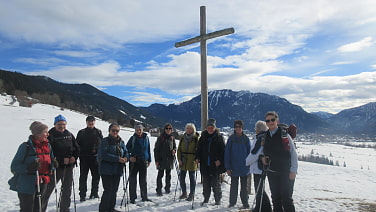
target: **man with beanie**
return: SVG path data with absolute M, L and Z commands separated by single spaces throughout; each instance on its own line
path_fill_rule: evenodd
M 59 204 L 61 212 L 68 212 L 70 207 L 71 200 L 71 196 L 73 177 L 73 169 L 77 159 L 79 155 L 79 147 L 77 143 L 73 134 L 66 129 L 67 122 L 65 117 L 61 115 L 57 115 L 54 120 L 54 127 L 49 130 L 49 136 L 48 138 L 52 147 L 55 156 L 60 166 L 56 170 L 56 183 L 53 179 L 50 184 L 48 184 L 45 197 L 48 199 L 55 188 L 55 186 L 61 179 L 62 183 L 61 192 Z M 43 210 L 47 210 L 47 203 L 45 200 L 45 204 L 41 206 Z
M 86 128 L 80 130 L 77 135 L 76 139 L 78 144 L 80 148 L 80 157 L 79 155 L 80 163 L 79 191 L 80 199 L 81 203 L 86 200 L 87 184 L 87 180 L 89 169 L 92 176 L 91 191 L 89 199 L 99 198 L 98 193 L 98 186 L 100 179 L 98 168 L 97 156 L 99 144 L 103 137 L 101 130 L 95 127 L 95 116 L 88 116 L 86 119 Z
M 216 128 L 216 120 L 211 118 L 207 121 L 207 125 L 206 129 L 202 133 L 198 143 L 198 147 L 196 155 L 196 163 L 200 163 L 200 170 L 203 182 L 203 190 L 204 200 L 201 205 L 203 205 L 208 203 L 210 197 L 211 189 L 213 190 L 215 201 L 215 205 L 220 205 L 222 196 L 220 177 L 221 173 L 225 172 L 224 163 L 224 158 L 225 144 L 223 136 L 220 134 L 219 129 Z
M 149 166 L 151 161 L 150 144 L 147 134 L 143 132 L 143 128 L 142 124 L 137 124 L 135 127 L 135 131 L 134 135 L 130 137 L 126 146 L 128 150 L 130 158 L 129 169 L 129 186 L 130 202 L 134 205 L 137 198 L 136 190 L 137 186 L 137 174 L 139 174 L 139 184 L 141 196 L 142 201 L 151 201 L 148 197 L 147 190 L 147 169 Z

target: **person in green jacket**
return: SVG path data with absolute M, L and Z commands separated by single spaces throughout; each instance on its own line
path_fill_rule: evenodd
M 195 162 L 195 156 L 197 148 L 197 143 L 200 135 L 196 131 L 196 126 L 192 123 L 188 123 L 185 127 L 185 132 L 182 136 L 178 147 L 177 154 L 180 170 L 180 183 L 182 191 L 182 196 L 181 194 L 180 199 L 185 199 L 188 201 L 192 201 L 195 192 L 196 180 L 195 173 L 197 170 L 197 165 Z M 186 183 L 185 181 L 187 170 L 189 174 L 190 184 L 190 192 L 188 197 L 187 195 Z

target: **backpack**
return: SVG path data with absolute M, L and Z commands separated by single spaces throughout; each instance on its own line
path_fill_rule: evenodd
M 288 126 L 289 125 L 281 123 L 277 125 L 279 126 L 277 127 L 281 128 L 282 132 L 281 134 L 282 138 L 285 137 L 287 137 L 287 134 L 289 134 L 293 140 L 296 137 L 297 133 L 297 128 L 295 124 L 293 124 L 293 123 Z

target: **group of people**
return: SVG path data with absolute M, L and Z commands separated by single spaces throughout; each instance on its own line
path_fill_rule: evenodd
M 255 211 L 295 211 L 292 197 L 295 177 L 297 172 L 297 157 L 295 147 L 290 136 L 283 134 L 278 126 L 279 118 L 277 112 L 266 112 L 265 121 L 258 121 L 255 125 L 256 137 L 253 142 L 243 133 L 244 123 L 240 120 L 234 121 L 234 132 L 226 142 L 216 125 L 216 119 L 207 120 L 206 129 L 202 131 L 201 135 L 197 132 L 194 124 L 188 122 L 177 146 L 173 132 L 173 126 L 169 123 L 165 124 L 163 131 L 157 139 L 154 148 L 154 161 L 158 172 L 156 182 L 156 196 L 163 196 L 162 188 L 166 194 L 171 193 L 171 172 L 175 163 L 181 190 L 180 198 L 191 202 L 195 196 L 197 171 L 200 170 L 203 188 L 203 205 L 208 204 L 212 190 L 214 195 L 215 205 L 220 205 L 222 197 L 221 180 L 221 175 L 226 172 L 231 178 L 229 207 L 234 207 L 237 201 L 239 182 L 240 178 L 240 198 L 244 208 L 250 208 L 248 199 L 249 189 L 249 175 L 253 174 L 256 197 Z M 137 197 L 137 174 L 140 188 L 141 201 L 149 201 L 147 187 L 147 170 L 151 162 L 150 142 L 142 124 L 136 124 L 134 133 L 129 139 L 127 143 L 119 136 L 120 126 L 116 124 L 110 124 L 107 137 L 103 137 L 101 130 L 95 128 L 95 119 L 92 115 L 86 118 L 86 128 L 79 131 L 76 137 L 66 129 L 67 121 L 61 114 L 54 118 L 54 127 L 48 131 L 48 126 L 35 120 L 30 126 L 31 134 L 27 142 L 21 144 L 11 163 L 11 170 L 14 175 L 9 181 L 10 189 L 18 192 L 20 204 L 20 211 L 46 211 L 49 199 L 54 190 L 56 195 L 56 206 L 59 211 L 69 211 L 71 198 L 74 168 L 77 164 L 78 158 L 80 167 L 79 190 L 80 201 L 86 201 L 88 171 L 91 171 L 92 181 L 89 199 L 98 198 L 98 183 L 102 180 L 103 192 L 100 200 L 99 211 L 115 211 L 116 197 L 121 178 L 125 181 L 126 163 L 128 163 L 129 177 L 126 181 L 126 186 L 129 186 L 129 198 L 131 204 L 135 204 Z M 271 193 L 271 203 L 264 189 L 266 175 L 268 179 Z M 188 172 L 190 186 L 188 194 L 185 178 Z M 61 180 L 61 189 L 58 195 L 56 185 Z M 165 176 L 164 187 L 162 180 Z

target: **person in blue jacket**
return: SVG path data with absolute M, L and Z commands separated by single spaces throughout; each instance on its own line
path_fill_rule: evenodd
M 129 169 L 129 184 L 130 202 L 135 205 L 135 200 L 137 197 L 136 191 L 137 185 L 137 174 L 139 174 L 139 182 L 140 190 L 142 201 L 152 201 L 148 198 L 147 189 L 147 169 L 151 163 L 150 144 L 147 134 L 143 132 L 143 128 L 142 124 L 137 124 L 135 127 L 135 131 L 134 135 L 130 137 L 126 146 L 129 151 L 130 160 Z
M 57 166 L 57 162 L 54 158 L 52 150 L 48 140 L 48 126 L 35 120 L 30 126 L 30 129 L 32 133 L 27 141 L 22 143 L 19 147 L 11 163 L 11 171 L 14 175 L 9 181 L 10 189 L 18 192 L 18 196 L 20 203 L 20 211 L 29 211 L 33 212 L 45 211 L 40 208 L 42 203 L 42 197 L 44 197 L 47 186 L 51 182 L 50 173 L 52 168 Z
M 119 135 L 120 127 L 117 123 L 112 123 L 109 127 L 109 135 L 102 140 L 100 144 L 98 153 L 99 171 L 102 181 L 103 188 L 104 190 L 101 199 L 99 207 L 100 212 L 104 211 L 108 212 L 117 211 L 119 210 L 115 210 L 116 198 L 121 176 L 124 174 L 125 168 L 125 164 L 129 158 L 127 149 L 124 142 Z
M 244 208 L 249 208 L 248 197 L 247 184 L 247 180 L 250 169 L 249 166 L 246 165 L 245 160 L 250 152 L 251 143 L 249 139 L 243 132 L 243 127 L 244 125 L 242 120 L 235 120 L 234 125 L 234 133 L 228 139 L 225 149 L 225 159 L 224 161 L 227 174 L 231 177 L 231 181 L 229 203 L 229 207 L 234 207 L 237 201 L 239 178 L 241 186 L 240 191 L 240 197 Z

